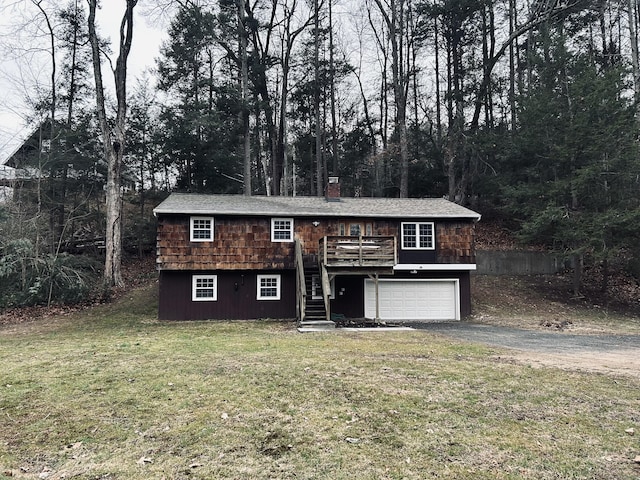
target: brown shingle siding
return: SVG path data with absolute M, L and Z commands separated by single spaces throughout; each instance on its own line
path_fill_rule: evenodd
M 294 244 L 290 242 L 271 242 L 271 218 L 220 216 L 214 218 L 214 239 L 210 242 L 189 242 L 189 215 L 158 215 L 157 262 L 159 270 L 246 270 L 291 269 L 295 268 L 294 259 Z M 474 224 L 468 221 L 435 220 L 436 232 L 436 252 L 411 252 L 411 259 L 403 263 L 475 264 L 474 233 Z M 400 244 L 399 226 L 402 220 L 312 218 L 294 218 L 294 235 L 301 240 L 304 256 L 317 255 L 320 240 L 326 235 L 339 235 L 339 223 L 372 223 L 373 235 L 396 236 Z M 419 255 L 426 255 L 424 262 Z M 320 222 L 316 227 L 314 221 Z
M 270 218 L 214 218 L 214 240 L 209 242 L 189 242 L 189 215 L 161 215 L 159 219 L 157 250 L 159 268 L 165 270 L 214 270 L 227 269 L 236 270 L 247 269 L 294 268 L 293 257 L 293 242 L 271 242 L 270 229 Z
M 436 241 L 438 254 L 437 259 L 437 263 L 471 264 L 475 263 L 474 232 L 474 225 L 467 223 L 456 223 L 441 222 L 436 224 Z

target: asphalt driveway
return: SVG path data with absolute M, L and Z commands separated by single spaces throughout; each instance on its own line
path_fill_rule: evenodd
M 563 354 L 574 354 L 636 350 L 640 357 L 640 335 L 582 335 L 567 333 L 560 331 L 547 332 L 464 322 L 447 322 L 445 323 L 415 323 L 410 325 L 414 328 L 424 330 L 465 341 L 481 343 L 491 346 L 544 353 Z

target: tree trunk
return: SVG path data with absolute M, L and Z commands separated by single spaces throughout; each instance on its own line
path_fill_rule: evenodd
M 574 296 L 578 297 L 581 296 L 582 277 L 583 267 L 583 255 L 575 252 L 572 256 L 573 269 L 572 286 Z
M 408 89 L 410 84 L 409 74 L 405 65 L 405 58 L 409 64 L 410 48 L 405 48 L 405 36 L 407 23 L 405 16 L 405 5 L 404 0 L 391 0 L 389 4 L 383 4 L 381 0 L 375 0 L 378 9 L 383 18 L 388 32 L 391 45 L 391 62 L 394 100 L 395 104 L 395 126 L 398 136 L 400 159 L 400 175 L 399 196 L 403 198 L 408 197 L 408 146 L 406 118 Z
M 238 0 L 238 31 L 240 43 L 241 75 L 241 88 L 242 102 L 241 121 L 243 132 L 243 192 L 246 197 L 252 195 L 251 174 L 251 162 L 249 112 L 248 101 L 248 75 L 247 38 L 245 23 L 245 0 Z
M 97 5 L 97 0 L 89 0 L 89 12 L 88 23 L 93 62 L 96 93 L 97 114 L 102 136 L 105 158 L 107 164 L 106 207 L 105 266 L 103 277 L 105 287 L 124 286 L 121 272 L 122 250 L 122 198 L 121 175 L 122 162 L 125 145 L 126 95 L 127 60 L 131 48 L 133 29 L 133 10 L 138 0 L 127 0 L 126 9 L 121 22 L 119 53 L 114 74 L 116 91 L 117 107 L 115 126 L 111 131 L 106 114 L 103 81 L 101 68 L 100 47 L 95 25 L 95 20 Z
M 289 187 L 293 180 L 291 172 L 292 168 L 289 164 L 288 129 L 287 112 L 289 93 L 289 79 L 291 59 L 296 38 L 309 26 L 314 19 L 315 14 L 311 14 L 298 28 L 292 29 L 292 21 L 295 17 L 294 12 L 296 4 L 294 1 L 291 5 L 292 10 L 286 10 L 285 15 L 283 38 L 283 55 L 281 60 L 282 74 L 282 82 L 279 111 L 278 131 L 276 153 L 278 160 L 278 164 L 282 166 L 283 175 L 282 188 L 282 194 L 288 196 L 290 192 Z M 292 189 L 295 191 L 295 185 Z
M 509 43 L 509 92 L 510 122 L 511 130 L 515 132 L 517 119 L 516 116 L 516 101 L 515 96 L 516 74 L 515 49 L 513 43 Z M 513 35 L 515 29 L 516 15 L 516 11 L 515 0 L 509 0 L 509 36 Z
M 333 11 L 332 2 L 328 1 L 329 19 L 329 71 L 330 93 L 331 122 L 332 138 L 332 171 L 333 175 L 338 175 L 338 144 L 337 131 L 336 108 L 335 77 L 334 52 L 333 23 Z
M 56 246 L 60 239 L 64 214 L 64 198 L 58 198 L 59 194 L 56 187 L 56 179 L 59 173 L 59 169 L 56 160 L 58 156 L 57 150 L 56 127 L 57 94 L 56 87 L 56 52 L 55 33 L 48 14 L 42 6 L 42 0 L 32 0 L 32 2 L 38 9 L 42 15 L 47 26 L 47 33 L 49 37 L 50 46 L 51 70 L 50 78 L 51 82 L 51 95 L 49 109 L 50 124 L 49 125 L 49 148 L 47 152 L 47 157 L 45 165 L 49 168 L 49 180 L 48 184 L 49 192 L 49 217 L 50 235 L 48 243 L 50 253 L 55 254 Z
M 323 196 L 324 192 L 323 176 L 322 134 L 320 104 L 320 68 L 319 64 L 320 60 L 319 56 L 320 48 L 319 13 L 319 0 L 314 0 L 314 10 L 315 14 L 314 27 L 314 77 L 315 81 L 314 96 L 315 120 L 315 138 L 316 190 L 316 196 Z
M 633 80 L 634 92 L 637 108 L 640 109 L 640 69 L 638 53 L 638 43 L 636 25 L 637 14 L 635 0 L 628 0 L 628 18 L 630 39 Z
M 434 71 L 435 75 L 436 105 L 436 143 L 439 149 L 442 142 L 442 123 L 441 100 L 440 77 L 441 78 L 439 56 L 439 36 L 438 19 L 434 17 L 434 29 L 435 67 Z

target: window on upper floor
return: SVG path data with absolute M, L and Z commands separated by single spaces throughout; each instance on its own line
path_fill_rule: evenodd
M 190 217 L 190 241 L 195 242 L 205 242 L 213 240 L 214 228 L 214 221 L 213 217 Z
M 192 278 L 192 301 L 217 301 L 217 275 L 194 275 Z
M 373 233 L 373 225 L 370 223 L 353 223 L 348 225 L 349 227 L 349 236 L 354 236 L 358 237 L 364 235 L 371 236 Z M 340 223 L 340 235 L 343 236 L 345 235 L 345 225 Z
M 257 275 L 257 300 L 280 300 L 281 282 L 281 275 Z
M 294 238 L 294 223 L 293 218 L 272 218 L 271 223 L 271 242 L 292 242 Z
M 408 250 L 412 249 L 419 250 L 431 250 L 435 249 L 434 222 L 403 222 L 401 225 L 401 241 L 402 249 Z
M 372 236 L 373 234 L 373 227 L 371 223 L 367 223 L 365 227 L 365 231 L 367 236 Z

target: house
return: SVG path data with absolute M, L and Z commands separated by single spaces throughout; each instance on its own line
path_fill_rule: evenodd
M 13 188 L 16 178 L 15 169 L 2 164 L 0 164 L 0 204 L 5 203 L 9 201 L 13 198 Z
M 159 272 L 159 318 L 168 320 L 217 319 L 296 318 L 300 321 L 323 320 L 339 317 L 376 319 L 384 321 L 421 321 L 458 320 L 470 313 L 470 272 L 475 270 L 474 226 L 481 216 L 466 208 L 443 199 L 339 198 L 339 183 L 331 178 L 327 197 L 276 197 L 229 195 L 172 194 L 153 210 L 158 220 L 157 243 L 157 265 Z

